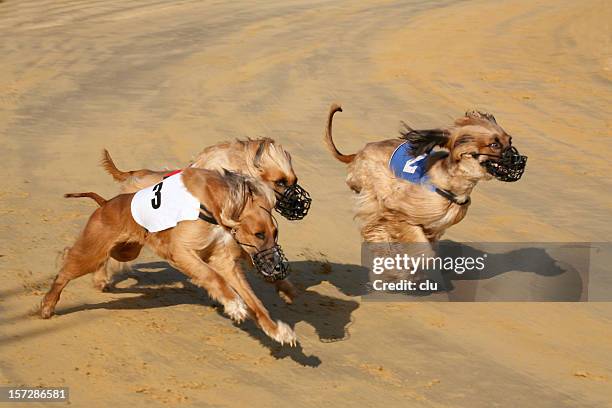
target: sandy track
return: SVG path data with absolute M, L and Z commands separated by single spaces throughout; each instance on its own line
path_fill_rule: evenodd
M 352 221 L 350 193 L 344 184 L 344 166 L 332 160 L 320 141 L 328 103 L 339 100 L 346 109 L 336 120 L 336 140 L 343 151 L 352 152 L 370 140 L 395 136 L 400 119 L 421 126 L 438 126 L 474 106 L 492 111 L 530 161 L 527 176 L 514 186 L 491 183 L 477 187 L 467 219 L 447 234 L 454 240 L 529 241 L 610 241 L 611 183 L 609 178 L 612 60 L 610 37 L 611 6 L 602 1 L 578 2 L 404 2 L 270 2 L 256 6 L 249 2 L 5 1 L 0 4 L 0 135 L 4 180 L 0 195 L 0 377 L 2 383 L 71 386 L 73 406 L 168 404 L 189 406 L 312 405 L 469 406 L 561 406 L 610 406 L 612 311 L 610 304 L 385 304 L 360 301 L 359 238 Z M 92 208 L 92 203 L 62 200 L 63 192 L 91 190 L 112 196 L 115 187 L 97 165 L 101 148 L 108 147 L 121 167 L 179 167 L 205 146 L 227 138 L 264 135 L 278 139 L 291 151 L 301 180 L 317 200 L 307 220 L 299 223 L 281 222 L 281 242 L 294 263 L 295 281 L 306 291 L 294 306 L 285 306 L 266 286 L 256 286 L 274 316 L 295 325 L 302 344 L 296 349 L 280 348 L 263 337 L 251 323 L 236 328 L 211 305 L 204 294 L 159 260 L 146 255 L 115 294 L 95 293 L 86 277 L 69 285 L 54 318 L 47 322 L 28 315 L 55 273 L 57 252 L 71 243 Z

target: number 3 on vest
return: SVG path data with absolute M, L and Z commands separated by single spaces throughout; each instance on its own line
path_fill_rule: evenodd
M 163 182 L 158 183 L 160 184 L 155 185 L 154 189 L 153 187 L 153 192 L 155 192 L 155 197 L 151 200 L 151 204 L 153 209 L 158 209 L 161 205 L 161 191 L 163 183 Z

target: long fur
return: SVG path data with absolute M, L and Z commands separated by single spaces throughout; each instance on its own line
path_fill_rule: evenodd
M 236 172 L 233 172 L 225 169 L 223 173 L 225 180 L 229 187 L 229 198 L 222 203 L 222 216 L 227 219 L 237 223 L 241 214 L 248 202 L 249 197 L 256 195 L 265 200 L 267 207 L 272 208 L 275 206 L 276 198 L 272 191 L 261 182 L 254 178 L 245 176 Z
M 282 174 L 288 179 L 295 179 L 295 174 L 293 169 L 290 155 L 281 145 L 270 138 L 265 138 L 237 140 L 230 142 L 225 142 L 210 146 L 201 151 L 191 163 L 190 167 L 213 169 L 219 170 L 226 169 L 241 172 L 266 181 L 266 175 L 272 173 Z
M 409 142 L 411 153 L 415 156 L 430 152 L 435 146 L 447 146 L 449 142 L 449 130 L 439 129 L 415 130 L 402 121 L 404 128 L 400 132 L 400 138 Z
M 106 149 L 103 150 L 103 155 L 101 160 L 101 164 L 105 171 L 113 177 L 117 181 L 123 182 L 127 180 L 130 176 L 130 172 L 124 172 L 118 169 L 111 157 L 109 151 Z
M 461 221 L 466 215 L 472 190 L 480 180 L 492 179 L 472 153 L 494 153 L 489 146 L 493 140 L 502 145 L 500 149 L 509 146 L 511 138 L 497 123 L 492 114 L 475 111 L 469 111 L 449 126 L 435 129 L 416 130 L 405 124 L 399 139 L 390 139 L 369 143 L 349 158 L 337 151 L 331 138 L 331 119 L 338 106 L 333 104 L 327 119 L 328 128 L 325 135 L 325 141 L 334 158 L 347 163 L 347 184 L 355 193 L 355 218 L 359 223 L 362 239 L 367 242 L 436 242 L 449 227 Z M 434 151 L 428 158 L 427 166 L 429 179 L 437 187 L 453 193 L 458 201 L 466 204 L 457 204 L 419 184 L 414 184 L 398 178 L 389 170 L 389 160 L 395 149 L 405 141 L 409 142 L 413 156 Z
M 222 172 L 226 170 L 240 172 L 260 181 L 256 188 L 271 201 L 275 200 L 275 191 L 282 195 L 285 187 L 276 187 L 276 180 L 285 180 L 287 187 L 298 181 L 293 168 L 290 154 L 280 144 L 269 138 L 248 139 L 220 143 L 204 148 L 186 168 L 198 168 L 216 170 Z M 120 182 L 120 192 L 125 193 L 132 193 L 159 183 L 169 171 L 158 171 L 147 169 L 124 171 L 119 170 L 112 159 L 106 148 L 103 152 L 102 165 L 106 172 L 112 176 L 114 180 Z M 94 286 L 100 290 L 106 290 L 111 284 L 113 275 L 115 271 L 111 268 L 102 268 L 94 274 Z M 289 304 L 298 292 L 288 280 L 274 282 L 277 290 Z M 228 208 L 225 214 L 231 219 L 231 214 L 236 212 Z M 229 203 L 236 203 L 234 199 Z

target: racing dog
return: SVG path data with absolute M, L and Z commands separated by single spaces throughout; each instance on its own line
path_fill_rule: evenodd
M 415 130 L 406 125 L 399 138 L 369 143 L 355 154 L 346 155 L 339 152 L 332 139 L 332 122 L 334 114 L 342 110 L 340 106 L 333 104 L 329 111 L 324 141 L 334 157 L 348 166 L 347 184 L 357 194 L 356 213 L 363 241 L 371 242 L 435 243 L 449 227 L 461 221 L 465 216 L 470 203 L 470 194 L 479 181 L 495 178 L 507 182 L 517 181 L 523 175 L 527 157 L 521 156 L 512 144 L 512 138 L 496 121 L 492 114 L 473 111 L 468 112 L 448 127 L 428 130 Z
M 307 191 L 300 186 L 292 165 L 290 154 L 279 144 L 269 138 L 239 140 L 217 144 L 204 149 L 189 166 L 193 168 L 203 168 L 221 171 L 225 169 L 242 173 L 261 180 L 275 193 L 277 199 L 275 210 L 289 220 L 300 220 L 306 216 L 312 201 Z M 104 168 L 114 179 L 120 183 L 122 192 L 129 193 L 151 186 L 161 181 L 168 171 L 157 171 L 146 169 L 127 171 L 122 171 L 117 168 L 108 151 L 104 149 L 102 163 Z M 94 273 L 94 286 L 100 290 L 107 290 L 111 285 L 115 264 L 106 268 L 106 264 Z M 284 301 L 291 302 L 298 292 L 288 280 L 280 280 L 275 283 L 277 291 L 284 296 Z
M 188 168 L 161 181 L 154 186 L 132 193 L 119 195 L 107 201 L 94 193 L 67 194 L 67 197 L 90 197 L 100 205 L 90 217 L 83 231 L 67 253 L 62 268 L 41 303 L 41 316 L 48 319 L 53 313 L 62 291 L 71 280 L 95 271 L 110 258 L 123 262 L 135 259 L 145 245 L 149 246 L 155 253 L 188 276 L 195 284 L 205 288 L 211 297 L 223 304 L 225 313 L 238 322 L 244 320 L 250 312 L 257 323 L 268 336 L 281 343 L 295 345 L 296 337 L 292 329 L 281 321 L 273 321 L 265 307 L 252 291 L 240 266 L 239 259 L 244 251 L 249 255 L 257 271 L 270 281 L 286 278 L 288 263 L 277 241 L 277 228 L 271 212 L 275 204 L 275 195 L 257 179 L 227 171 L 221 172 L 192 168 Z
M 273 190 L 277 197 L 276 210 L 288 220 L 300 220 L 307 215 L 312 200 L 307 192 L 297 183 L 298 179 L 293 168 L 290 154 L 279 144 L 269 138 L 251 139 L 220 143 L 206 148 L 188 166 L 221 171 L 225 169 L 242 173 L 261 180 Z M 102 163 L 105 170 L 117 181 L 121 183 L 121 191 L 125 193 L 134 192 L 157 183 L 169 172 L 144 169 L 129 171 L 121 171 L 115 165 L 108 151 L 104 149 Z

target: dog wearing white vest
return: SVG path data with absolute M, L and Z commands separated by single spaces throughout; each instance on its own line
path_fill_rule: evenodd
M 288 325 L 280 321 L 273 321 L 265 307 L 253 292 L 245 277 L 239 261 L 244 253 L 248 254 L 256 269 L 267 281 L 284 280 L 288 271 L 288 263 L 277 241 L 278 233 L 276 223 L 271 213 L 276 202 L 273 192 L 256 179 L 227 171 L 222 172 L 192 168 L 188 168 L 163 180 L 154 186 L 135 193 L 117 195 L 108 201 L 94 193 L 67 194 L 66 197 L 90 197 L 100 205 L 90 217 L 84 229 L 72 247 L 67 251 L 62 268 L 41 303 L 41 316 L 46 319 L 52 316 L 62 291 L 71 280 L 95 271 L 111 258 L 123 262 L 134 260 L 145 245 L 186 275 L 197 285 L 206 289 L 210 296 L 224 306 L 225 313 L 238 322 L 242 321 L 250 314 L 267 335 L 282 344 L 296 345 L 296 335 Z
M 307 215 L 312 201 L 308 193 L 298 183 L 298 179 L 292 165 L 291 156 L 280 144 L 269 138 L 260 138 L 218 143 L 203 149 L 187 167 L 193 167 L 221 171 L 225 169 L 242 173 L 258 179 L 271 189 L 276 197 L 275 210 L 289 220 L 300 220 Z M 167 176 L 168 171 L 158 171 L 147 169 L 124 171 L 118 169 L 107 150 L 103 151 L 102 166 L 120 185 L 120 192 L 125 193 L 132 193 L 142 189 L 156 185 Z M 93 274 L 93 281 L 96 288 L 102 291 L 111 290 L 114 272 L 126 266 L 111 261 L 108 265 L 104 265 Z M 277 291 L 285 302 L 291 303 L 297 295 L 297 290 L 289 280 L 278 280 L 273 283 Z

